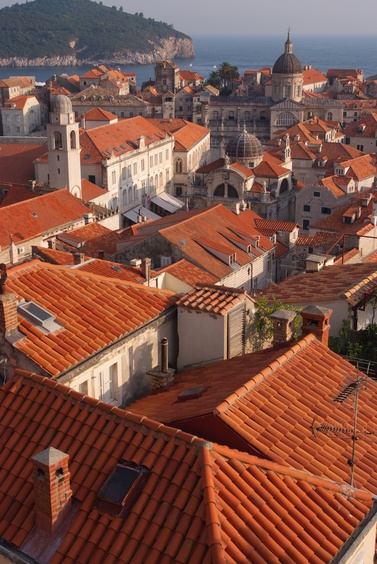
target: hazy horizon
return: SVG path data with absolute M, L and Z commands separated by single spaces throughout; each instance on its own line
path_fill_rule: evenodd
M 329 36 L 345 36 L 376 35 L 375 24 L 377 18 L 377 0 L 364 0 L 356 12 L 355 5 L 351 0 L 316 0 L 316 3 L 298 4 L 296 0 L 271 0 L 267 9 L 265 3 L 241 0 L 232 0 L 231 4 L 226 0 L 192 0 L 188 2 L 176 0 L 119 0 L 102 0 L 103 6 L 122 6 L 124 11 L 132 14 L 142 12 L 145 17 L 172 24 L 175 29 L 190 36 L 249 35 L 258 36 L 286 36 L 289 27 L 294 38 L 304 35 L 312 37 Z M 16 4 L 11 0 L 0 0 L 0 8 Z

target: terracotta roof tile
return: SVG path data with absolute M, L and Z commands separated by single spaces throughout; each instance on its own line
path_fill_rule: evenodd
M 72 367 L 117 339 L 138 328 L 173 305 L 174 301 L 174 293 L 167 291 L 134 284 L 113 278 L 109 279 L 69 268 L 34 261 L 14 268 L 8 271 L 8 289 L 27 301 L 33 301 L 54 315 L 61 328 L 46 335 L 21 316 L 19 330 L 27 337 L 16 343 L 17 349 L 29 357 L 48 374 L 53 376 Z M 32 285 L 28 282 L 32 275 Z M 48 295 L 45 287 L 49 288 Z

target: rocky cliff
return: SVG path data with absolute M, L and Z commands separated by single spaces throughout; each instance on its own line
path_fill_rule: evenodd
M 79 58 L 75 55 L 51 56 L 39 57 L 31 59 L 23 57 L 16 57 L 0 58 L 0 67 L 44 67 L 77 66 L 91 64 L 95 65 L 100 64 L 115 64 L 119 65 L 140 64 L 153 64 L 157 61 L 162 60 L 172 60 L 175 58 L 195 58 L 194 45 L 191 38 L 178 38 L 172 37 L 167 39 L 163 39 L 151 45 L 153 52 L 145 53 L 127 51 L 114 54 L 105 58 L 91 58 L 85 59 Z

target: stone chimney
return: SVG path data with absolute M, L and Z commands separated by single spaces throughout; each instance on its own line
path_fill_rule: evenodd
M 303 336 L 313 333 L 322 344 L 328 346 L 329 334 L 330 327 L 329 320 L 333 310 L 315 305 L 308 305 L 301 312 L 303 322 L 301 331 Z
M 273 339 L 272 344 L 275 345 L 288 342 L 293 339 L 295 330 L 294 323 L 297 314 L 295 311 L 289 310 L 280 309 L 275 312 L 270 316 L 273 324 Z
M 53 534 L 65 518 L 70 509 L 72 501 L 72 493 L 70 485 L 70 474 L 68 468 L 69 456 L 53 447 L 50 447 L 32 457 L 33 465 L 33 475 L 35 502 L 36 523 L 37 527 L 48 533 Z
M 5 287 L 5 282 L 7 278 L 6 265 L 4 264 L 0 264 L 0 333 L 6 337 L 10 337 L 16 334 L 18 329 L 17 299 L 15 294 L 7 293 Z
M 82 253 L 76 252 L 73 255 L 73 259 L 74 265 L 76 265 L 80 264 L 84 262 L 84 256 L 86 256 Z
M 148 286 L 149 286 L 151 269 L 151 259 L 149 258 L 146 258 L 142 259 L 141 269 L 143 275 L 146 280 Z
M 174 375 L 175 370 L 168 367 L 168 338 L 163 338 L 160 343 L 161 347 L 161 366 L 155 369 L 150 370 L 147 374 L 148 374 L 151 380 L 151 391 L 157 391 L 165 387 L 173 381 Z

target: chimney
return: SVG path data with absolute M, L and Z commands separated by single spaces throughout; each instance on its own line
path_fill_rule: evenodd
M 308 305 L 301 312 L 303 323 L 301 331 L 303 336 L 313 333 L 322 344 L 328 346 L 329 334 L 330 327 L 329 320 L 333 310 L 314 305 Z
M 85 225 L 86 225 L 93 222 L 93 213 L 89 212 L 84 214 Z
M 9 249 L 10 259 L 10 263 L 13 264 L 13 265 L 18 263 L 18 251 L 17 247 L 14 242 L 12 233 L 10 233 L 10 244 Z
M 151 370 L 147 373 L 151 380 L 151 391 L 157 391 L 169 385 L 173 381 L 174 375 L 175 370 L 168 367 L 168 340 L 165 336 L 161 341 L 161 366 L 155 369 Z
M 68 467 L 69 456 L 53 447 L 50 447 L 32 457 L 33 465 L 33 475 L 35 502 L 36 523 L 37 527 L 48 533 L 53 534 L 58 528 L 66 516 L 70 509 L 72 501 L 72 491 L 70 485 L 70 475 Z
M 6 337 L 10 337 L 17 333 L 18 327 L 17 300 L 16 295 L 11 293 L 6 293 L 5 284 L 7 277 L 6 264 L 0 264 L 0 333 Z
M 80 264 L 84 262 L 84 256 L 86 256 L 82 253 L 79 253 L 77 252 L 73 254 L 73 259 L 74 265 L 76 265 Z
M 151 268 L 151 259 L 149 258 L 145 258 L 143 259 L 142 260 L 142 266 L 141 264 L 142 273 L 147 282 L 147 284 L 149 287 Z
M 273 313 L 270 317 L 272 321 L 273 325 L 273 337 L 272 344 L 277 345 L 282 343 L 286 343 L 292 340 L 294 336 L 295 330 L 294 322 L 297 315 L 296 311 L 280 309 Z

